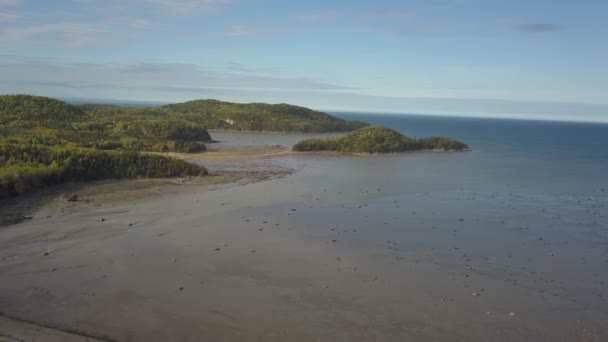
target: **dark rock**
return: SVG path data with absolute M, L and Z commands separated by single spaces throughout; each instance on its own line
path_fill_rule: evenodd
M 74 194 L 70 195 L 66 195 L 68 194 L 62 196 L 66 201 L 70 202 L 74 202 L 78 201 L 78 196 Z

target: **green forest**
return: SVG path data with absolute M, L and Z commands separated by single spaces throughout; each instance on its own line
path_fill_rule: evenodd
M 394 153 L 419 150 L 429 150 L 458 151 L 469 150 L 469 147 L 465 144 L 445 137 L 411 138 L 391 129 L 378 126 L 369 126 L 357 130 L 347 135 L 339 137 L 319 139 L 310 139 L 302 141 L 293 146 L 293 150 L 302 152 L 311 151 L 332 151 L 352 153 L 368 153 L 373 154 Z
M 280 132 L 319 132 L 350 131 L 368 124 L 343 120 L 327 114 L 300 107 L 283 104 L 274 105 L 258 103 L 252 104 L 240 104 L 209 100 L 199 100 L 157 107 L 127 107 L 112 105 L 89 104 L 73 105 L 53 98 L 25 95 L 1 95 L 0 100 L 0 197 L 15 195 L 32 189 L 63 182 L 109 178 L 196 176 L 207 174 L 205 168 L 176 159 L 144 152 L 173 152 L 192 153 L 206 150 L 206 143 L 214 142 L 207 129 Z

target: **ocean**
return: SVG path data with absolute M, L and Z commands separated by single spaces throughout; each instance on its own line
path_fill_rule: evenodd
M 297 217 L 275 218 L 282 227 L 311 236 L 313 241 L 337 241 L 348 251 L 334 254 L 340 261 L 327 259 L 323 263 L 343 274 L 332 279 L 343 292 L 345 298 L 388 315 L 397 321 L 414 322 L 436 332 L 414 336 L 415 340 L 547 340 L 600 340 L 608 338 L 608 149 L 608 125 L 600 124 L 396 115 L 335 113 L 341 117 L 389 127 L 412 137 L 445 136 L 468 143 L 471 152 L 418 152 L 380 156 L 322 155 L 292 155 L 271 159 L 298 170 L 294 175 L 274 181 L 250 185 L 238 191 L 240 199 L 257 203 L 245 215 L 262 220 L 270 213 L 289 212 L 289 208 L 298 208 Z M 248 142 L 291 145 L 303 136 L 241 135 Z M 367 276 L 383 280 L 379 288 L 369 287 L 368 280 L 351 276 L 362 269 L 372 270 Z M 385 331 L 380 339 L 392 340 L 395 336 Z M 358 271 L 349 270 L 354 264 Z

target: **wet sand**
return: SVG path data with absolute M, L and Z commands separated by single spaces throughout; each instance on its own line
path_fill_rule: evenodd
M 61 190 L 79 194 L 79 202 L 68 202 L 56 195 L 32 208 L 31 219 L 0 229 L 0 314 L 61 330 L 76 331 L 116 341 L 435 341 L 514 341 L 601 341 L 607 338 L 605 247 L 587 235 L 606 223 L 606 197 L 598 196 L 579 203 L 566 196 L 538 198 L 517 190 L 493 190 L 483 193 L 466 189 L 448 189 L 420 182 L 408 190 L 392 189 L 396 181 L 380 171 L 404 157 L 376 158 L 368 165 L 363 157 L 300 155 L 285 152 L 284 148 L 251 147 L 254 153 L 231 152 L 228 141 L 223 153 L 188 156 L 208 166 L 216 180 L 201 185 L 190 179 L 105 182 Z M 418 164 L 430 161 L 435 165 L 462 155 L 407 155 Z M 589 229 L 573 235 L 567 228 L 573 225 Z M 349 180 L 344 173 L 358 170 L 360 179 Z M 0 331 L 13 329 L 0 320 Z M 597 215 L 584 214 L 593 209 Z M 414 165 L 407 172 L 416 173 Z

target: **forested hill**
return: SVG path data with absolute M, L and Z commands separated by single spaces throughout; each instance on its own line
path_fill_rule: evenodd
M 159 107 L 128 107 L 90 104 L 74 105 L 51 98 L 26 95 L 2 95 L 0 101 L 0 197 L 21 193 L 30 189 L 73 180 L 132 177 L 156 177 L 186 175 L 202 175 L 206 173 L 205 167 L 189 164 L 180 160 L 146 154 L 140 152 L 196 152 L 206 150 L 205 144 L 212 141 L 207 129 L 286 132 L 317 132 L 350 131 L 368 124 L 346 121 L 327 114 L 300 107 L 283 104 L 276 105 L 262 104 L 239 104 L 208 100 L 201 100 Z
M 469 148 L 466 144 L 445 137 L 411 138 L 391 129 L 379 126 L 369 126 L 357 130 L 347 135 L 339 137 L 319 139 L 310 139 L 301 141 L 293 146 L 293 150 L 302 152 L 311 151 L 332 151 L 352 153 L 375 153 L 379 154 L 386 153 L 395 153 L 418 150 L 464 151 L 469 150 Z
M 81 109 L 62 101 L 50 98 L 25 95 L 6 95 L 0 97 L 0 124 L 7 125 L 17 122 L 21 123 L 26 122 L 39 125 L 52 126 L 61 125 L 66 122 L 84 120 L 85 114 Z
M 276 104 L 254 103 L 247 104 L 233 103 L 214 100 L 196 100 L 183 103 L 167 105 L 161 108 L 174 115 L 180 116 L 186 120 L 198 123 L 209 129 L 235 130 L 246 131 L 289 132 L 319 133 L 324 132 L 347 132 L 369 125 L 365 123 L 344 120 L 328 114 L 302 107 L 285 104 Z
M 200 176 L 207 172 L 204 167 L 168 157 L 141 153 L 141 151 L 167 151 L 190 152 L 205 150 L 205 142 L 212 140 L 202 125 L 164 115 L 153 115 L 146 111 L 118 114 L 96 113 L 85 107 L 74 106 L 55 99 L 23 95 L 0 96 L 0 198 L 25 192 L 31 189 L 64 182 L 110 178 Z

